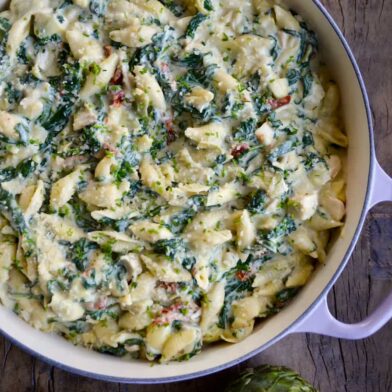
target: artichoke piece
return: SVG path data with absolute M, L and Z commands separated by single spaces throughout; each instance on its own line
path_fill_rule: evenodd
M 242 373 L 239 379 L 233 382 L 227 387 L 225 392 L 305 392 L 318 392 L 315 388 L 305 380 L 298 374 L 290 369 L 283 367 L 264 365 L 254 369 L 249 369 Z

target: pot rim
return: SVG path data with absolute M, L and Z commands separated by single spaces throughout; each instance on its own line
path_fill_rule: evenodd
M 331 26 L 342 44 L 351 63 L 359 83 L 367 118 L 370 153 L 369 169 L 365 201 L 360 216 L 356 230 L 349 246 L 339 266 L 330 280 L 318 297 L 313 302 L 299 317 L 276 336 L 268 342 L 240 357 L 220 365 L 196 372 L 183 375 L 157 378 L 153 379 L 149 378 L 138 378 L 109 376 L 86 371 L 66 365 L 48 357 L 30 348 L 14 338 L 0 328 L 0 333 L 13 344 L 29 354 L 45 362 L 50 365 L 73 374 L 108 382 L 112 382 L 128 384 L 155 384 L 176 382 L 188 380 L 197 378 L 215 373 L 239 364 L 253 357 L 274 344 L 289 334 L 291 330 L 308 316 L 311 312 L 329 292 L 345 268 L 356 244 L 359 238 L 367 215 L 373 180 L 375 160 L 374 131 L 369 98 L 363 77 L 351 48 L 339 27 L 324 5 L 318 0 L 313 0 L 314 5 L 319 9 Z

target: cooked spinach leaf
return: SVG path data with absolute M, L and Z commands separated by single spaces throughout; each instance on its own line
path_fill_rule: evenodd
M 308 96 L 311 91 L 314 79 L 312 74 L 310 70 L 309 72 L 308 72 L 304 75 L 302 79 L 303 87 L 303 95 L 304 97 Z
M 249 118 L 241 123 L 237 130 L 234 132 L 233 137 L 236 141 L 254 141 L 255 139 L 255 131 L 257 123 L 257 120 L 254 118 Z
M 7 167 L 3 169 L 0 169 L 0 182 L 4 182 L 9 181 L 15 178 L 19 175 L 25 178 L 33 174 L 38 167 L 39 166 L 37 162 L 30 158 L 26 158 L 28 159 L 23 160 L 15 167 Z M 45 159 L 41 164 L 42 165 L 46 163 Z
M 314 141 L 312 133 L 308 131 L 305 131 L 303 135 L 302 142 L 303 146 L 306 147 L 314 145 Z
M 316 165 L 320 163 L 326 164 L 325 160 L 318 154 L 313 152 L 311 152 L 303 156 L 303 161 L 302 161 L 307 172 L 313 170 Z
M 87 314 L 90 318 L 97 321 L 101 321 L 107 319 L 118 319 L 119 314 L 119 310 L 117 306 L 113 306 L 108 308 L 91 311 L 88 311 Z
M 188 203 L 189 207 L 171 217 L 170 222 L 168 226 L 170 230 L 174 233 L 180 233 L 184 230 L 188 223 L 190 223 L 199 210 L 205 203 L 205 199 L 200 196 L 194 196 L 189 199 Z
M 298 293 L 299 289 L 298 287 L 294 287 L 292 288 L 287 288 L 282 290 L 276 294 L 276 300 L 277 300 L 279 305 L 282 306 L 288 301 L 291 299 Z
M 97 248 L 97 244 L 85 238 L 82 238 L 71 245 L 69 249 L 70 257 L 72 261 L 76 266 L 79 271 L 83 272 L 87 269 L 89 262 L 89 257 L 90 251 Z
M 253 291 L 253 285 L 254 275 L 249 273 L 251 265 L 254 261 L 253 255 L 250 255 L 245 262 L 238 260 L 237 265 L 225 274 L 226 283 L 225 288 L 225 295 L 224 304 L 219 315 L 218 326 L 224 329 L 228 328 L 233 320 L 232 313 L 232 304 L 234 301 L 242 298 Z
M 50 113 L 45 112 L 45 114 L 37 120 L 49 133 L 48 139 L 50 140 L 45 143 L 45 146 L 59 133 L 63 130 L 68 123 L 74 110 L 74 106 L 79 97 L 78 96 L 82 83 L 82 76 L 81 67 L 78 62 L 71 64 L 66 63 L 62 65 L 63 73 L 60 81 L 57 87 L 58 89 L 58 93 L 61 98 L 59 105 L 57 107 L 53 107 Z
M 97 16 L 99 17 L 103 17 L 105 15 L 107 8 L 108 4 L 108 0 L 90 0 L 90 3 L 89 8 L 91 12 L 92 13 Z
M 187 37 L 194 38 L 196 31 L 203 21 L 204 22 L 208 17 L 208 16 L 201 13 L 198 13 L 193 17 L 189 23 L 185 33 L 186 38 Z
M 158 0 L 166 7 L 177 17 L 179 17 L 183 15 L 185 11 L 184 7 L 180 4 L 173 0 Z
M 264 210 L 267 199 L 267 195 L 266 195 L 265 191 L 264 191 L 260 189 L 255 192 L 252 196 L 247 206 L 247 209 L 250 213 L 255 214 L 262 213 Z
M 136 346 L 134 345 L 140 346 L 144 345 L 144 343 L 143 339 L 133 338 L 134 339 L 129 339 L 123 343 L 118 345 L 117 347 L 106 346 L 102 346 L 98 348 L 95 348 L 96 351 L 106 354 L 119 357 L 122 357 L 130 353 L 126 350 L 125 346 Z
M 273 164 L 276 160 L 285 155 L 291 151 L 293 151 L 299 144 L 298 139 L 296 138 L 292 138 L 287 140 L 273 149 L 271 153 L 269 154 L 267 158 L 270 163 Z
M 290 69 L 287 74 L 286 77 L 288 80 L 290 86 L 293 85 L 299 81 L 301 77 L 301 72 L 297 69 Z
M 5 89 L 5 92 L 7 96 L 7 99 L 10 105 L 18 104 L 23 98 L 23 92 L 12 84 L 13 83 L 8 82 Z
M 270 251 L 275 253 L 278 252 L 280 247 L 283 243 L 286 237 L 291 233 L 297 229 L 297 225 L 295 221 L 291 216 L 287 215 L 281 221 L 275 228 L 269 231 L 265 231 L 260 233 L 260 237 L 258 241 L 260 244 Z
M 27 124 L 22 122 L 18 124 L 17 124 L 15 128 L 15 129 L 19 136 L 19 143 L 25 146 L 28 144 L 29 138 L 29 132 L 30 132 L 29 128 Z
M 14 195 L 13 195 L 7 191 L 0 187 L 0 211 L 6 212 L 8 213 L 8 217 L 10 221 L 11 226 L 18 232 L 23 235 L 28 236 L 28 226 L 23 213 L 18 204 L 16 200 Z
M 4 32 L 8 32 L 9 31 L 11 27 L 11 23 L 7 18 L 1 17 L 0 18 L 0 31 Z
M 98 222 L 91 217 L 91 213 L 88 209 L 86 204 L 75 196 L 71 199 L 69 203 L 72 208 L 74 216 L 75 221 L 78 226 L 87 232 L 96 230 L 100 230 L 102 227 L 100 222 Z
M 151 44 L 149 44 L 141 48 L 136 49 L 130 61 L 130 67 L 131 71 L 136 65 L 146 65 L 152 69 L 154 68 L 154 63 L 165 54 L 174 39 L 173 28 L 167 26 L 164 31 L 153 36 Z
M 158 240 L 158 241 L 154 243 L 153 248 L 154 252 L 165 255 L 171 259 L 174 259 L 177 253 L 183 250 L 184 250 L 184 241 L 180 238 L 175 238 L 173 239 L 168 239 Z

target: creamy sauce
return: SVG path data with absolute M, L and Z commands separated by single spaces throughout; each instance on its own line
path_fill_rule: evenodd
M 325 260 L 330 230 L 342 226 L 345 213 L 345 184 L 341 164 L 348 141 L 341 128 L 339 92 L 320 63 L 316 37 L 300 16 L 286 9 L 279 1 L 252 0 L 128 0 L 12 0 L 9 9 L 0 14 L 0 303 L 13 310 L 28 323 L 44 331 L 57 332 L 76 344 L 114 355 L 165 361 L 187 359 L 199 352 L 203 345 L 220 339 L 236 343 L 251 334 L 255 321 L 278 312 L 309 278 L 316 264 Z

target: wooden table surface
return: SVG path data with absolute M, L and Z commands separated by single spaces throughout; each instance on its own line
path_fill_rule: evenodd
M 30 356 L 0 337 L 0 392 L 47 392 L 129 391 L 136 392 L 222 391 L 228 380 L 237 374 L 241 368 L 263 363 L 286 365 L 298 371 L 323 392 L 392 392 L 392 322 L 372 337 L 358 342 L 341 340 L 313 335 L 300 334 L 289 336 L 243 365 L 201 379 L 173 384 L 150 386 L 130 386 L 101 382 L 73 375 L 50 366 Z M 388 173 L 392 175 L 392 126 L 389 115 L 392 110 L 392 0 L 322 0 L 344 32 L 357 58 L 366 82 L 371 101 L 376 135 L 376 146 L 379 160 Z M 347 267 L 329 296 L 330 306 L 339 319 L 349 322 L 359 321 L 374 308 L 392 287 L 392 207 L 386 204 L 375 208 L 369 215 L 361 238 Z

